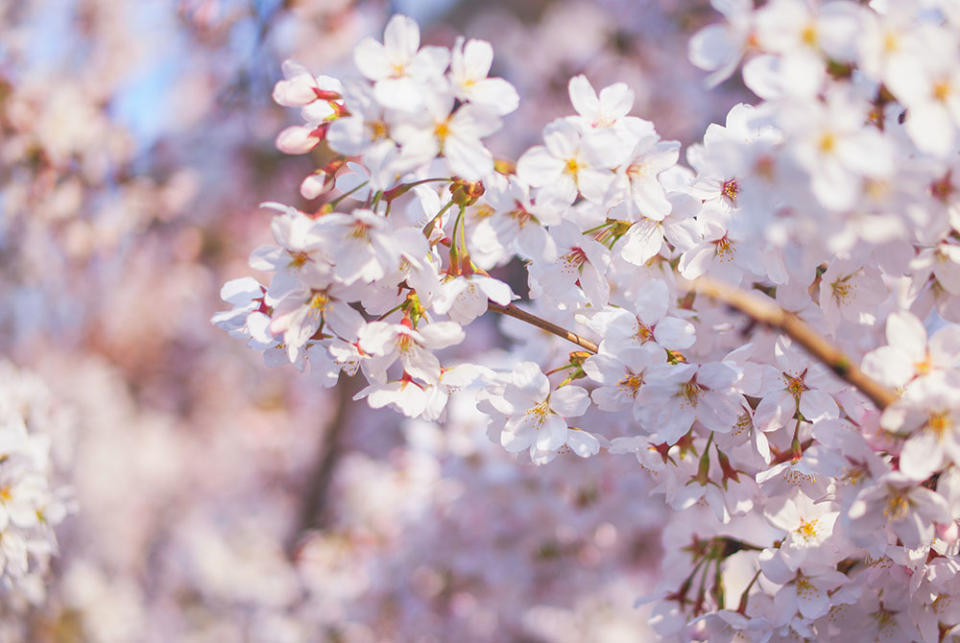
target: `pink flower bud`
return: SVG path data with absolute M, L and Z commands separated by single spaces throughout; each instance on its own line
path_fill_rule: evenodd
M 306 199 L 311 200 L 316 198 L 328 191 L 335 183 L 327 181 L 325 173 L 314 173 L 306 177 L 302 182 L 300 186 L 300 193 Z
M 316 146 L 319 140 L 309 128 L 301 126 L 292 126 L 281 131 L 276 140 L 275 145 L 281 151 L 287 154 L 303 154 L 308 152 Z

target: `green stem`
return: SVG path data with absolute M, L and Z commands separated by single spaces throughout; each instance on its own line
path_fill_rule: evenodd
M 423 228 L 423 233 L 428 239 L 433 229 L 438 221 L 455 202 L 452 200 L 445 204 L 441 209 Z
M 748 602 L 748 595 L 750 590 L 757 581 L 761 573 L 759 568 L 751 580 L 741 594 L 737 611 L 737 612 L 745 616 L 745 612 Z
M 331 201 L 327 204 L 332 208 L 334 208 L 340 204 L 343 200 L 356 192 L 368 184 L 368 181 L 365 181 L 355 187 L 342 195 Z

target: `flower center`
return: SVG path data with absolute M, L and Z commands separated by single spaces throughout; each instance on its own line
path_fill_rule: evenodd
M 854 285 L 849 282 L 853 275 L 848 275 L 834 280 L 830 285 L 833 297 L 838 306 L 846 304 L 853 299 L 853 294 L 855 290 Z
M 899 521 L 906 517 L 910 510 L 910 504 L 906 497 L 901 492 L 895 492 L 888 498 L 886 506 L 883 511 L 883 515 L 890 521 Z
M 724 181 L 721 187 L 721 193 L 723 197 L 727 199 L 730 203 L 735 205 L 740 188 L 738 182 L 735 178 Z
M 774 177 L 775 162 L 773 158 L 769 156 L 762 156 L 755 161 L 753 168 L 754 173 L 760 177 L 767 180 L 772 180 Z
M 715 248 L 715 256 L 721 261 L 731 261 L 735 252 L 735 244 L 725 235 L 714 242 Z
M 895 32 L 889 31 L 884 34 L 883 45 L 884 52 L 890 53 L 897 52 L 900 48 L 900 40 L 898 36 Z
M 543 424 L 550 413 L 550 409 L 547 400 L 544 400 L 526 411 L 526 414 L 534 416 L 534 421 L 538 430 Z
M 654 332 L 651 328 L 645 325 L 638 320 L 637 323 L 637 329 L 634 336 L 640 343 L 645 343 L 649 341 L 653 338 Z
M 804 391 L 809 390 L 804 381 L 806 373 L 806 368 L 801 374 L 794 376 L 784 372 L 782 375 L 786 385 L 786 390 L 796 399 L 798 399 Z
M 628 390 L 633 397 L 637 396 L 638 391 L 644 382 L 643 375 L 632 373 L 630 375 L 620 380 L 617 384 L 622 388 Z
M 809 580 L 806 576 L 799 573 L 795 583 L 797 596 L 800 597 L 805 598 L 818 595 L 819 591 Z
M 369 241 L 368 227 L 364 222 L 357 220 L 351 227 L 348 233 L 348 238 L 363 241 Z
M 831 132 L 825 132 L 820 137 L 818 141 L 818 148 L 822 154 L 827 155 L 831 154 L 835 151 L 837 144 L 836 136 Z
M 294 268 L 299 268 L 306 264 L 309 259 L 308 255 L 303 252 L 298 252 L 294 253 L 291 253 L 291 259 L 287 267 Z
M 935 181 L 931 184 L 930 189 L 932 196 L 945 204 L 956 189 L 952 182 L 951 171 L 948 171 L 943 177 Z
M 945 412 L 932 412 L 928 421 L 928 428 L 936 435 L 938 439 L 942 439 L 952 426 L 952 422 L 949 413 Z
M 704 388 L 696 382 L 695 377 L 681 386 L 678 395 L 684 398 L 689 405 L 696 405 L 698 400 L 699 394 Z
M 516 208 L 508 213 L 517 223 L 519 227 L 523 227 L 534 217 L 525 209 L 523 205 L 518 202 L 516 204 Z
M 806 521 L 801 518 L 801 521 L 795 532 L 806 540 L 810 540 L 816 537 L 817 535 L 818 520 L 815 519 L 810 521 Z
M 368 124 L 371 132 L 371 139 L 375 141 L 385 139 L 388 137 L 388 129 L 386 124 L 381 121 L 373 121 Z
M 414 340 L 409 334 L 401 333 L 397 338 L 396 344 L 398 352 L 401 354 L 406 354 L 412 351 L 415 344 Z
M 935 100 L 939 102 L 946 102 L 951 93 L 951 84 L 946 80 L 941 80 L 934 83 L 932 90 L 932 95 Z
M 579 247 L 573 247 L 568 254 L 563 257 L 564 263 L 568 266 L 573 267 L 578 269 L 587 262 L 587 258 L 583 249 Z

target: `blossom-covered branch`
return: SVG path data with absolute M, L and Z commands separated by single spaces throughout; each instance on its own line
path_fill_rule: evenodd
M 935 608 L 960 590 L 950 585 L 960 570 L 960 191 L 957 184 L 960 117 L 960 15 L 946 3 L 926 2 L 922 11 L 906 3 L 719 2 L 727 22 L 705 28 L 691 41 L 691 58 L 719 83 L 743 63 L 743 83 L 759 97 L 756 105 L 738 104 L 681 157 L 679 142 L 661 140 L 653 123 L 631 114 L 635 94 L 624 82 L 596 89 L 584 74 L 570 79 L 567 89 L 574 113 L 544 125 L 541 140 L 511 163 L 495 163 L 485 141 L 518 106 L 518 94 L 507 80 L 490 76 L 493 48 L 483 41 L 458 39 L 451 48 L 420 45 L 419 27 L 403 15 L 390 19 L 381 42 L 365 38 L 355 49 L 356 77 L 340 81 L 288 62 L 273 95 L 283 105 L 299 108 L 304 123 L 280 133 L 280 149 L 300 154 L 322 144 L 336 158 L 308 180 L 308 198 L 337 190 L 341 194 L 310 214 L 274 203 L 273 244 L 254 251 L 250 266 L 272 274 L 268 285 L 245 277 L 226 283 L 222 295 L 234 307 L 213 321 L 262 352 L 269 362 L 308 367 L 323 386 L 335 386 L 341 373 L 362 373 L 368 385 L 354 397 L 420 419 L 443 421 L 451 400 L 470 395 L 492 441 L 540 466 L 570 455 L 633 454 L 675 516 L 663 533 L 667 548 L 652 621 L 662 635 L 679 640 L 834 640 L 855 629 L 866 639 L 940 641 L 945 631 L 960 633 L 960 614 Z M 470 325 L 488 309 L 529 324 L 503 328 L 515 341 L 509 352 L 488 351 Z M 490 275 L 510 263 L 525 265 L 530 301 L 518 309 L 513 285 Z M 742 312 L 780 334 L 733 332 Z M 746 283 L 773 294 L 769 302 L 749 293 Z M 736 586 L 737 610 L 726 593 Z
M 881 410 L 893 403 L 898 398 L 897 394 L 866 374 L 840 350 L 800 318 L 771 302 L 742 289 L 733 287 L 708 277 L 701 277 L 692 283 L 696 292 L 722 302 L 743 313 L 757 322 L 785 333 L 838 376 L 854 386 L 865 395 Z

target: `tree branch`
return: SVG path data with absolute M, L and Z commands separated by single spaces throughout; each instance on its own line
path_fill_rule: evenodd
M 353 395 L 360 389 L 357 376 L 343 377 L 336 387 L 337 396 L 334 414 L 322 435 L 313 465 L 309 472 L 301 496 L 302 500 L 297 522 L 288 542 L 288 551 L 294 551 L 305 532 L 315 529 L 322 529 L 328 526 L 331 518 L 329 503 L 329 488 L 338 462 L 343 451 L 340 439 L 350 421 L 350 411 Z
M 706 277 L 701 277 L 693 282 L 693 290 L 730 306 L 758 322 L 779 330 L 805 348 L 812 356 L 826 365 L 839 377 L 856 388 L 870 399 L 880 411 L 898 399 L 898 395 L 864 373 L 842 352 L 805 322 L 795 315 L 772 303 L 743 290 Z
M 596 354 L 598 350 L 597 344 L 590 340 L 582 337 L 558 325 L 543 319 L 516 307 L 513 303 L 506 306 L 500 305 L 492 301 L 488 301 L 488 309 L 494 312 L 515 318 L 535 326 L 556 335 L 580 346 L 589 352 Z

